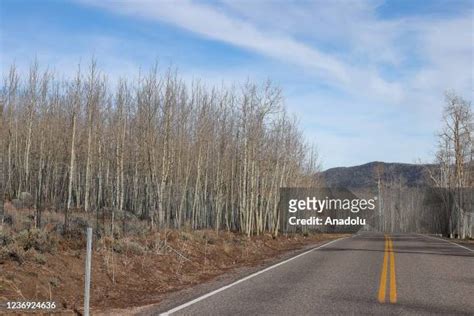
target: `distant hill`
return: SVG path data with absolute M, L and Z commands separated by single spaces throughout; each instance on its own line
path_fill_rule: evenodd
M 381 162 L 372 162 L 362 165 L 350 167 L 340 167 L 332 168 L 322 172 L 320 175 L 326 186 L 333 187 L 360 188 L 369 188 L 376 187 L 379 178 L 385 182 L 396 182 L 401 181 L 402 184 L 410 187 L 419 186 L 426 186 L 429 179 L 429 169 L 434 167 L 433 165 L 421 164 L 389 163 Z

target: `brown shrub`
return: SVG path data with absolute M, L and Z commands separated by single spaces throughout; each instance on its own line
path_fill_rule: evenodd
M 13 243 L 5 247 L 0 248 L 0 262 L 3 262 L 9 260 L 15 261 L 21 264 L 26 260 L 26 254 L 23 248 Z
M 34 249 L 42 253 L 47 252 L 52 252 L 56 251 L 58 243 L 58 237 L 53 233 L 49 233 L 43 230 L 35 229 L 29 230 L 24 230 L 17 234 L 14 239 L 14 243 L 26 251 L 30 249 Z
M 25 261 L 29 261 L 37 263 L 42 265 L 46 263 L 46 256 L 33 248 L 32 248 L 25 252 Z

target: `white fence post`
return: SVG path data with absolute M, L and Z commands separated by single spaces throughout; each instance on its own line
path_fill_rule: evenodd
M 91 269 L 92 235 L 92 228 L 88 226 L 87 231 L 87 249 L 85 265 L 85 278 L 84 299 L 84 316 L 89 316 L 89 312 L 90 292 L 91 273 Z

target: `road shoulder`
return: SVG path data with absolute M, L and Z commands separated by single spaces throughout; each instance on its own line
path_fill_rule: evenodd
M 450 239 L 452 238 L 441 237 L 434 235 L 430 235 L 418 234 L 426 238 L 437 240 L 444 241 L 458 247 L 463 248 L 469 251 L 474 252 L 474 240 Z
M 271 258 L 267 258 L 255 265 L 239 267 L 220 275 L 209 281 L 174 292 L 160 295 L 156 297 L 157 303 L 126 309 L 117 309 L 102 311 L 97 309 L 94 314 L 101 315 L 155 315 L 162 313 L 200 297 L 206 294 L 226 286 L 260 271 L 304 253 L 316 248 L 320 247 L 325 244 L 348 236 L 338 235 L 328 236 L 328 238 L 311 244 L 306 245 L 298 249 L 289 250 Z

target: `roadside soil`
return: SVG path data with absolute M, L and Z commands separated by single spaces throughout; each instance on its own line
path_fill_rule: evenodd
M 92 262 L 91 313 L 118 314 L 147 313 L 158 310 L 157 304 L 163 308 L 196 295 L 209 289 L 258 270 L 262 266 L 283 259 L 303 250 L 325 241 L 343 236 L 334 234 L 284 235 L 274 238 L 269 235 L 248 237 L 242 234 L 204 230 L 183 232 L 169 230 L 146 235 L 138 239 L 113 240 L 109 238 L 95 239 Z M 41 260 L 27 260 L 21 263 L 14 260 L 3 260 L 0 264 L 0 314 L 5 312 L 5 301 L 55 301 L 58 307 L 54 312 L 62 314 L 81 314 L 83 301 L 85 242 L 81 240 L 61 240 L 57 252 L 45 253 Z M 213 285 L 207 285 L 209 280 L 214 280 Z

